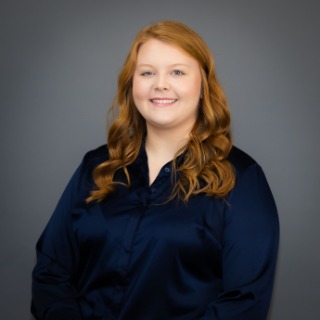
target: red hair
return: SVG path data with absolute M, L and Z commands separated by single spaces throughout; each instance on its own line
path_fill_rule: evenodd
M 176 181 L 171 197 L 177 196 L 187 202 L 191 195 L 203 193 L 221 198 L 226 196 L 232 189 L 235 183 L 235 173 L 233 167 L 227 158 L 232 146 L 230 130 L 230 111 L 223 91 L 217 80 L 215 72 L 214 61 L 210 50 L 202 38 L 195 32 L 184 24 L 174 21 L 159 21 L 161 22 L 143 28 L 136 36 L 119 76 L 117 94 L 111 110 L 118 114 L 109 130 L 108 140 L 109 160 L 97 166 L 93 174 L 96 187 L 86 201 L 101 201 L 109 194 L 114 191 L 117 184 L 124 184 L 113 180 L 116 171 L 123 170 L 127 178 L 125 185 L 130 186 L 130 177 L 127 167 L 135 161 L 138 156 L 143 140 L 146 134 L 146 126 L 145 121 L 135 106 L 132 94 L 132 82 L 139 50 L 142 44 L 151 39 L 156 39 L 177 46 L 195 59 L 199 63 L 202 81 L 202 97 L 200 104 L 198 117 L 194 126 L 190 133 L 190 138 L 184 149 L 183 163 L 176 164 L 176 157 L 182 150 L 178 151 L 174 159 L 174 174 L 178 173 L 179 177 Z

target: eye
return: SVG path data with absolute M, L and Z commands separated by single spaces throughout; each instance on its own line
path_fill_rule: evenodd
M 141 76 L 146 77 L 148 77 L 153 75 L 155 74 L 151 71 L 145 71 L 141 73 Z
M 177 69 L 172 71 L 172 75 L 177 76 L 181 76 L 186 74 L 182 71 Z

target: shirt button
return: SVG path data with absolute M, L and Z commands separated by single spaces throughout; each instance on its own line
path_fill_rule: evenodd
M 170 168 L 166 167 L 165 166 L 164 170 L 167 174 L 168 173 L 170 172 Z

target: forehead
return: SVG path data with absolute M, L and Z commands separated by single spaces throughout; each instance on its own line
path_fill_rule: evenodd
M 137 65 L 142 64 L 177 64 L 181 63 L 185 64 L 196 65 L 198 64 L 197 60 L 194 58 L 181 48 L 176 45 L 168 43 L 155 39 L 151 39 L 143 43 L 139 49 L 137 57 Z

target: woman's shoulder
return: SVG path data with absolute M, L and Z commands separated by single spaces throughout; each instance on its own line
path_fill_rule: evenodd
M 255 159 L 242 150 L 234 146 L 233 146 L 228 159 L 234 167 L 236 175 L 236 183 L 234 188 L 230 194 L 238 194 L 240 203 L 243 203 L 243 199 L 249 195 L 250 195 L 254 198 L 258 198 L 257 194 L 261 193 L 265 198 L 267 194 L 270 195 L 269 199 L 273 202 L 270 188 L 265 175 L 263 169 Z M 257 196 L 253 196 L 254 194 Z
M 104 144 L 94 149 L 90 150 L 85 154 L 84 158 L 91 161 L 97 161 L 101 160 L 104 161 L 108 160 L 108 148 L 107 144 Z
M 105 144 L 89 151 L 84 155 L 83 159 L 82 164 L 87 170 L 92 171 L 95 167 L 109 159 L 108 146 Z
M 229 154 L 228 159 L 234 167 L 238 172 L 242 172 L 244 171 L 252 166 L 257 165 L 259 166 L 255 160 L 248 154 L 239 148 L 235 146 L 233 146 Z

